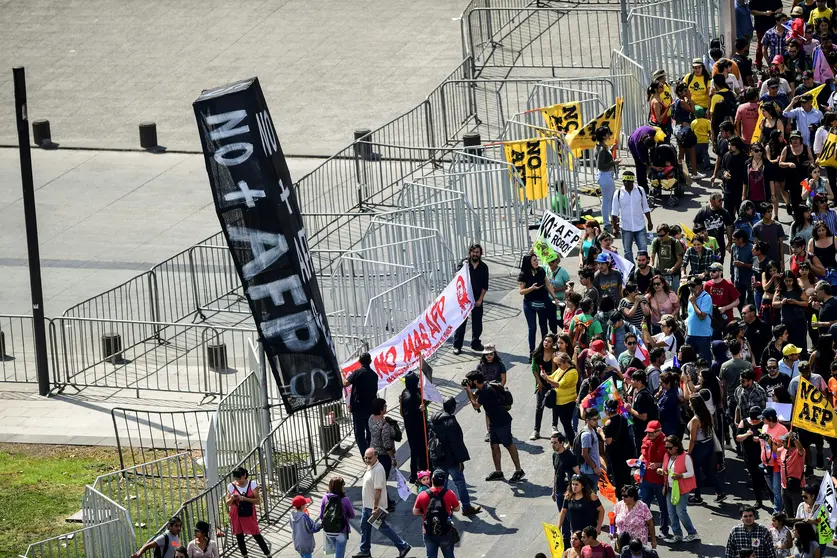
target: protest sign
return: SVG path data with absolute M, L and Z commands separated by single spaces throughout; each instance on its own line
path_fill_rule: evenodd
M 517 171 L 524 185 L 525 192 L 520 191 L 520 200 L 536 200 L 545 198 L 548 194 L 548 180 L 546 160 L 547 139 L 533 139 L 515 142 L 507 142 L 503 144 L 507 162 L 513 165 Z
M 467 266 L 463 266 L 454 278 L 424 312 L 394 337 L 369 352 L 372 359 L 371 367 L 378 374 L 378 390 L 382 390 L 398 379 L 419 366 L 420 356 L 427 359 L 442 345 L 465 320 L 475 305 Z M 357 360 L 344 363 L 341 368 L 345 377 L 361 366 Z M 429 383 L 424 386 L 427 393 Z
M 546 540 L 549 547 L 551 558 L 562 558 L 564 551 L 564 543 L 561 531 L 557 526 L 543 522 L 542 524 L 544 529 Z
M 538 233 L 538 240 L 543 239 L 552 249 L 563 257 L 568 256 L 571 251 L 578 246 L 583 231 L 563 218 L 549 211 L 544 211 L 544 213 Z
M 788 404 L 779 403 L 772 401 L 767 401 L 767 408 L 771 408 L 776 411 L 778 420 L 784 422 L 790 422 L 792 415 L 792 404 L 786 403 Z
M 837 495 L 831 475 L 827 474 L 823 478 L 817 498 L 815 503 L 821 506 L 820 511 L 822 518 L 820 523 L 826 523 L 831 531 L 830 537 L 833 537 L 833 532 L 837 526 Z M 819 531 L 824 535 L 826 535 L 825 529 Z M 830 538 L 826 542 L 831 540 Z
M 828 398 L 811 383 L 803 377 L 798 376 L 799 384 L 793 408 L 792 427 L 801 429 L 830 437 L 837 437 L 837 417 L 835 417 L 834 409 Z
M 559 256 L 546 240 L 540 236 L 533 246 L 533 251 L 542 263 L 548 264 L 558 258 Z
M 604 126 L 609 128 L 613 134 L 610 141 L 606 145 L 611 146 L 618 140 L 621 130 L 622 108 L 623 99 L 621 97 L 616 99 L 616 104 L 607 109 L 595 119 L 577 131 L 568 133 L 566 137 L 569 148 L 576 152 L 576 157 L 580 156 L 580 151 L 586 149 L 591 149 L 596 146 L 595 135 L 595 131 L 600 127 Z
M 614 486 L 610 482 L 606 474 L 602 474 L 599 478 L 599 495 L 602 496 L 610 502 L 615 504 L 617 500 Z
M 613 268 L 620 272 L 622 275 L 623 286 L 627 284 L 629 275 L 634 268 L 634 264 L 613 251 L 603 250 L 603 252 L 612 258 L 612 262 Z
M 829 131 L 821 152 L 817 160 L 819 165 L 833 168 L 837 168 L 837 133 Z
M 568 133 L 578 130 L 581 126 L 581 117 L 580 102 L 577 101 L 568 103 L 558 104 L 548 107 L 540 109 L 547 127 L 556 132 L 563 133 Z

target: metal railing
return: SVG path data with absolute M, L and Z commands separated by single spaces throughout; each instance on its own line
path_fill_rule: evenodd
M 262 415 L 266 404 L 259 376 L 251 372 L 228 394 L 219 401 L 216 412 L 215 432 L 216 436 L 216 463 L 219 473 L 231 471 L 266 435 Z
M 34 321 L 32 316 L 14 315 L 0 315 L 0 383 L 38 383 L 34 336 Z M 55 384 L 53 376 L 51 383 Z

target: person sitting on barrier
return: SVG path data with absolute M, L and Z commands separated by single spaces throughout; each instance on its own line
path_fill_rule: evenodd
M 182 521 L 179 517 L 175 516 L 169 519 L 165 532 L 157 537 L 149 541 L 144 545 L 135 553 L 131 555 L 131 558 L 139 558 L 149 550 L 161 548 L 159 555 L 162 558 L 175 558 L 175 549 L 180 546 L 180 540 L 179 536 L 182 529 Z M 156 549 L 154 554 L 157 555 Z

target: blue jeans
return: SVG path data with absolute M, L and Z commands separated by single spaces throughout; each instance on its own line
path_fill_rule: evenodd
M 372 509 L 363 507 L 361 517 L 361 539 L 360 548 L 361 552 L 369 553 L 371 548 L 371 543 L 372 527 L 369 523 L 368 520 L 372 513 Z M 391 540 L 400 552 L 409 547 L 408 543 L 401 538 L 392 528 L 384 519 L 378 531 Z
M 650 508 L 651 501 L 655 499 L 660 510 L 660 530 L 663 535 L 668 534 L 670 522 L 668 508 L 666 499 L 663 493 L 663 485 L 652 483 L 644 480 L 640 483 L 639 490 L 640 499 Z
M 598 493 L 598 486 L 599 478 L 595 473 L 591 473 L 582 471 L 582 473 L 588 480 L 591 488 L 594 493 Z
M 313 558 L 313 554 L 311 553 L 301 553 L 300 551 L 300 557 L 303 558 Z
M 357 413 L 353 412 L 352 414 L 355 439 L 359 452 L 362 457 L 366 450 L 368 449 L 370 441 L 370 431 L 369 433 L 368 423 L 371 413 Z
M 597 182 L 601 188 L 602 202 L 602 210 L 603 226 L 609 227 L 611 223 L 612 201 L 615 189 L 614 175 L 614 171 L 599 171 L 597 178 Z
M 715 449 L 714 441 L 711 439 L 708 441 L 695 443 L 691 456 L 694 466 L 696 481 L 695 495 L 701 498 L 701 471 L 707 482 L 705 483 L 711 485 L 715 488 L 717 494 L 722 494 L 724 491 L 722 485 L 716 471 L 716 461 L 714 457 Z
M 671 493 L 670 490 L 666 497 L 668 511 L 671 521 L 671 529 L 674 535 L 682 537 L 683 533 L 680 524 L 681 522 L 688 535 L 697 533 L 688 514 L 687 508 L 688 504 L 688 494 L 681 494 L 680 500 L 676 505 L 671 503 L 670 499 Z
M 698 162 L 698 169 L 711 170 L 712 168 L 709 157 L 709 143 L 698 143 L 695 147 L 696 158 L 696 162 Z M 701 166 L 701 160 L 702 162 L 702 167 Z
M 707 360 L 707 362 L 712 362 L 711 343 L 711 337 L 687 335 L 685 341 L 685 342 L 693 347 L 697 355 Z
M 672 274 L 661 274 L 666 281 L 669 285 L 670 289 L 677 295 L 680 285 L 680 273 L 679 272 Z
M 643 251 L 647 249 L 647 233 L 645 229 L 638 231 L 630 231 L 623 228 L 621 232 L 625 259 L 633 263 L 634 261 L 632 247 L 635 243 L 638 251 Z
M 456 488 L 456 492 L 463 508 L 471 507 L 471 503 L 464 475 L 459 469 L 459 465 L 454 465 L 454 466 L 443 468 L 451 478 Z M 447 487 L 447 480 L 446 482 L 446 489 Z
M 573 432 L 578 432 L 578 427 L 580 419 L 579 415 L 578 406 L 575 406 L 572 419 Z
M 781 484 L 781 476 L 779 471 L 772 471 L 772 466 L 770 470 L 765 470 L 765 475 L 767 483 L 773 492 L 774 498 L 774 513 L 778 513 L 783 512 L 782 487 Z
M 344 558 L 348 540 L 348 535 L 345 533 L 341 533 L 336 535 L 324 534 L 331 541 L 334 546 L 335 550 L 335 558 Z
M 423 535 L 427 558 L 437 558 L 438 556 L 439 550 L 441 550 L 443 558 L 454 558 L 454 545 L 452 536 L 452 532 L 447 535 L 436 537 Z
M 541 334 L 541 340 L 548 332 L 548 309 L 546 304 L 544 308 L 534 308 L 531 303 L 524 299 L 523 304 L 523 311 L 528 327 L 528 335 L 529 351 L 530 355 L 534 351 L 536 344 L 536 336 L 538 324 L 540 326 Z

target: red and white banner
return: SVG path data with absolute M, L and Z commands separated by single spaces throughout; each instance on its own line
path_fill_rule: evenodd
M 466 262 L 454 278 L 426 310 L 409 325 L 390 340 L 370 351 L 372 359 L 372 368 L 378 375 L 378 387 L 380 391 L 419 366 L 419 357 L 430 358 L 465 320 L 473 309 L 475 300 L 472 291 Z M 344 377 L 361 367 L 357 359 L 344 363 L 341 367 Z

